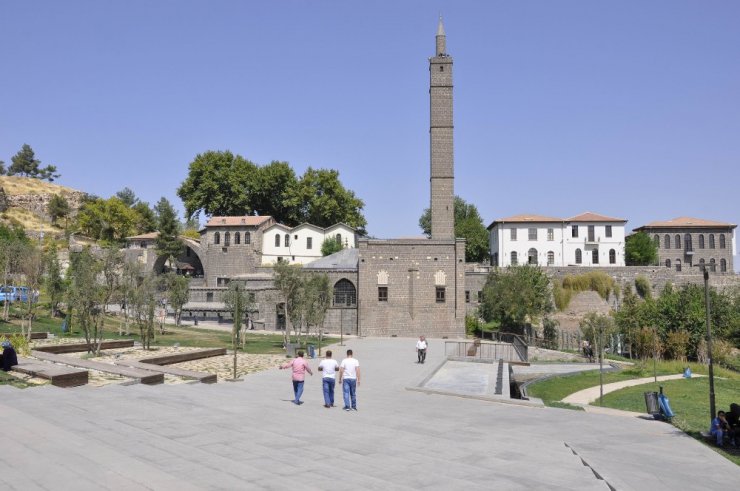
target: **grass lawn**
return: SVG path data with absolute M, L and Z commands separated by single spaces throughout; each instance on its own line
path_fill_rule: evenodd
M 12 376 L 1 370 L 0 371 L 0 385 L 10 385 L 19 388 L 26 388 L 30 385 L 21 380 Z
M 541 398 L 547 406 L 568 407 L 568 405 L 559 402 L 568 395 L 590 387 L 599 386 L 599 370 L 593 370 L 570 375 L 554 377 L 530 384 L 527 388 L 528 395 Z M 604 373 L 604 384 L 626 380 L 653 376 L 653 369 L 652 362 L 643 363 L 637 363 L 633 366 L 621 370 Z M 671 361 L 658 361 L 656 369 L 657 375 L 665 375 L 682 373 L 685 366 L 690 366 L 693 373 L 702 374 L 707 374 L 707 367 L 701 364 Z M 740 380 L 740 374 L 716 367 L 714 375 Z M 643 407 L 639 410 L 644 411 L 644 400 Z
M 198 329 L 190 327 L 178 327 L 173 324 L 166 324 L 166 331 L 163 335 L 157 330 L 152 346 L 171 346 L 177 343 L 183 347 L 219 348 L 224 347 L 231 348 L 232 339 L 230 331 Z M 270 334 L 257 334 L 247 333 L 246 337 L 245 352 L 257 354 L 281 354 L 285 352 L 283 348 L 283 337 L 282 333 Z M 59 337 L 70 338 L 78 338 L 84 342 L 84 336 L 80 329 L 76 329 L 70 334 L 61 332 L 62 319 L 46 317 L 38 317 L 33 324 L 33 332 L 50 332 Z M 133 324 L 130 329 L 131 335 L 118 335 L 121 318 L 115 317 L 107 317 L 105 323 L 106 339 L 140 339 L 138 329 Z M 0 322 L 0 333 L 20 333 L 20 320 L 14 319 L 9 323 Z M 338 342 L 336 338 L 324 337 L 322 346 Z M 318 337 L 312 336 L 308 338 L 308 343 L 315 345 L 318 349 Z
M 703 441 L 700 432 L 707 431 L 710 425 L 709 406 L 709 378 L 703 377 L 686 380 L 677 380 L 646 384 L 623 389 L 604 396 L 604 405 L 611 408 L 641 412 L 645 411 L 644 391 L 659 391 L 658 385 L 662 385 L 675 415 L 672 422 L 676 426 L 690 435 Z M 728 411 L 731 403 L 740 403 L 740 375 L 729 378 L 715 378 L 715 391 L 716 409 Z M 716 450 L 740 466 L 740 452 L 728 452 L 718 449 Z

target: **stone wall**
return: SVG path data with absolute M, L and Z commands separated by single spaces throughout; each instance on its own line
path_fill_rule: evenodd
M 45 219 L 49 220 L 50 218 L 47 211 L 49 203 L 55 194 L 20 194 L 18 195 L 7 195 L 7 205 L 10 207 L 15 207 L 27 210 Z M 67 201 L 71 210 L 71 216 L 75 216 L 82 203 L 87 193 L 76 191 L 60 191 L 58 194 L 64 197 Z

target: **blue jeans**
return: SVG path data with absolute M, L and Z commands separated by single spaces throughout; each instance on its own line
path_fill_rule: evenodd
M 304 382 L 305 381 L 299 381 L 293 380 L 293 386 L 295 397 L 294 403 L 299 403 L 303 392 Z
M 335 378 L 324 377 L 323 380 L 323 392 L 325 403 L 325 405 L 333 406 L 334 404 Z
M 722 429 L 713 429 L 715 430 L 711 430 L 711 434 L 716 437 L 716 444 L 719 446 L 723 446 L 724 432 Z
M 344 407 L 346 408 L 350 407 L 356 409 L 357 405 L 356 402 L 356 379 L 349 379 L 345 378 L 343 381 L 343 391 Z

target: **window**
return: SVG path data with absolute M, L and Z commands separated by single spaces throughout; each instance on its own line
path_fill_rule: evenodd
M 538 263 L 538 254 L 536 249 L 532 248 L 528 250 L 528 264 L 531 265 L 537 265 Z
M 700 249 L 704 249 L 705 247 L 705 242 L 704 235 L 702 234 L 700 234 L 698 238 L 699 248 Z
M 709 248 L 711 249 L 715 249 L 715 238 L 714 234 L 709 234 Z
M 444 287 L 437 286 L 436 289 L 436 303 L 445 303 L 445 292 L 446 288 Z
M 580 248 L 577 248 L 575 252 L 575 260 L 576 264 L 582 264 L 582 252 Z
M 214 296 L 213 292 L 207 292 L 206 295 L 206 301 L 209 302 L 213 302 Z
M 214 237 L 214 244 L 218 245 L 219 243 L 220 245 L 220 234 L 219 232 L 215 232 Z
M 587 229 L 588 241 L 593 242 L 595 241 L 595 226 L 591 225 L 589 225 Z
M 224 246 L 228 247 L 229 245 L 230 247 L 230 232 L 226 231 L 224 235 Z
M 616 252 L 614 249 L 610 249 L 609 254 L 609 263 L 612 264 L 616 264 Z
M 340 279 L 334 286 L 334 306 L 356 306 L 356 288 L 348 279 Z
M 470 303 L 470 291 L 465 290 L 465 301 L 466 303 Z
M 281 241 L 281 239 L 280 234 L 276 234 L 275 237 L 275 247 L 280 247 Z
M 511 230 L 510 228 L 510 237 L 511 241 L 516 241 L 517 239 L 517 230 L 516 228 L 512 228 Z
M 290 245 L 290 236 L 289 234 L 285 234 L 284 241 L 284 245 L 285 247 L 289 247 Z
M 549 241 L 553 241 L 554 239 L 554 229 L 550 228 L 548 229 L 547 230 L 547 240 Z
M 724 234 L 720 234 L 719 239 L 720 248 L 723 249 L 727 248 L 726 247 L 725 236 Z
M 675 266 L 677 272 L 681 272 L 682 268 L 682 264 L 680 259 L 676 259 Z
M 606 225 L 605 228 L 605 236 L 609 238 L 613 237 L 612 236 L 612 226 L 610 225 Z
M 598 249 L 593 249 L 592 252 L 592 264 L 599 264 L 599 253 Z
M 516 251 L 512 251 L 511 254 L 511 265 L 516 265 L 518 264 L 517 253 Z
M 244 244 L 250 244 L 251 242 L 251 233 L 249 232 L 245 232 L 244 235 Z
M 720 272 L 727 272 L 727 263 L 725 259 L 723 257 L 720 261 Z
M 336 241 L 340 244 L 342 243 L 342 239 L 341 234 L 337 233 L 335 237 Z
M 687 234 L 684 235 L 684 250 L 688 252 L 693 251 L 692 240 L 692 239 L 691 235 L 687 233 Z
M 241 240 L 240 234 L 239 232 L 235 232 L 234 237 L 234 243 L 235 245 L 239 245 L 240 243 L 240 238 Z
M 381 302 L 387 302 L 388 300 L 388 287 L 386 286 L 379 286 L 378 289 L 378 301 Z
M 665 250 L 666 249 L 671 249 L 671 239 L 670 235 L 666 234 L 664 237 Z
M 712 272 L 716 272 L 716 262 L 714 258 L 711 258 L 709 262 L 710 266 L 710 271 Z
M 671 268 L 671 261 L 670 259 L 666 259 L 665 264 L 666 268 Z
M 676 249 L 681 249 L 681 239 L 679 234 L 676 234 L 675 237 L 674 244 Z
M 535 228 L 529 228 L 528 231 L 528 238 L 530 241 L 537 240 L 537 229 Z
M 554 265 L 554 252 L 552 251 L 548 251 L 547 256 L 547 265 L 550 266 Z
M 577 225 L 573 225 L 572 228 L 572 238 L 578 238 L 579 234 L 578 233 L 578 227 Z
M 660 239 L 658 234 L 654 235 L 653 240 L 655 244 L 659 249 L 660 245 Z
M 482 290 L 477 292 L 478 302 L 478 303 L 482 303 L 483 301 L 483 292 Z
M 312 248 L 312 237 L 307 237 L 307 249 L 311 250 Z

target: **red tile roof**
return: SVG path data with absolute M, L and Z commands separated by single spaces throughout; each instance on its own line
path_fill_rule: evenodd
M 272 218 L 269 216 L 214 216 L 209 219 L 205 226 L 207 227 L 230 226 L 259 226 Z
M 654 221 L 635 230 L 639 230 L 645 228 L 663 228 L 686 227 L 702 227 L 706 228 L 717 227 L 725 227 L 734 228 L 738 225 L 728 223 L 689 217 L 679 217 L 671 220 L 663 221 Z
M 567 221 L 572 222 L 620 222 L 625 223 L 628 221 L 626 219 L 610 217 L 591 212 L 585 212 L 575 216 L 568 219 Z
M 506 223 L 515 222 L 561 222 L 565 221 L 565 219 L 531 214 L 520 214 L 505 218 L 497 219 L 492 223 L 503 222 L 508 222 Z
M 134 236 L 126 237 L 127 240 L 150 240 L 157 239 L 159 235 L 159 232 L 152 232 L 150 233 L 142 234 Z

